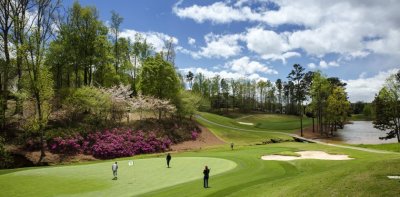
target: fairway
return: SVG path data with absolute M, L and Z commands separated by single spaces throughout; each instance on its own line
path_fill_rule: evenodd
M 232 161 L 224 159 L 205 157 L 173 157 L 171 163 L 171 168 L 166 168 L 165 158 L 154 158 L 134 160 L 134 166 L 128 166 L 128 160 L 115 160 L 119 161 L 118 180 L 112 180 L 112 175 L 111 166 L 113 161 L 84 165 L 68 166 L 52 167 L 33 169 L 28 169 L 0 175 L 0 181 L 1 189 L 0 196 L 8 197 L 13 196 L 82 196 L 132 196 L 152 191 L 198 179 L 198 187 L 202 189 L 202 170 L 206 164 L 211 168 L 211 173 L 213 176 L 232 169 L 236 167 L 236 163 Z

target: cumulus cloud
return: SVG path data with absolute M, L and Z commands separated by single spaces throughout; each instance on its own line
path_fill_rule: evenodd
M 190 71 L 194 73 L 202 73 L 205 77 L 210 78 L 211 78 L 218 75 L 222 78 L 229 79 L 248 79 L 257 81 L 261 80 L 265 81 L 269 80 L 267 78 L 263 77 L 256 73 L 254 73 L 250 75 L 245 74 L 241 72 L 235 72 L 223 70 L 221 71 L 213 71 L 209 70 L 206 68 L 195 67 L 191 67 L 189 68 L 185 68 L 179 69 L 180 71 L 181 72 L 185 74 L 189 72 L 187 71 Z
M 248 49 L 261 54 L 267 58 L 276 57 L 293 49 L 301 49 L 310 55 L 321 57 L 330 53 L 336 53 L 348 59 L 364 57 L 372 52 L 381 54 L 400 55 L 400 13 L 398 9 L 400 1 L 375 1 L 355 0 L 351 1 L 343 0 L 334 1 L 314 0 L 293 1 L 289 0 L 282 0 L 258 1 L 263 6 L 251 6 L 255 1 L 240 0 L 242 1 L 232 1 L 218 2 L 205 6 L 195 5 L 184 7 L 179 2 L 173 7 L 173 11 L 178 17 L 192 19 L 200 24 L 210 20 L 213 24 L 228 23 L 238 21 L 259 22 L 273 27 L 288 24 L 292 24 L 304 27 L 296 29 L 291 32 L 278 33 L 277 31 L 265 30 L 258 28 L 249 29 L 246 40 Z M 266 2 L 277 5 L 278 9 L 267 9 Z
M 124 29 L 120 34 L 121 37 L 129 38 L 134 41 L 136 33 L 137 34 L 141 34 L 146 41 L 151 44 L 157 52 L 162 51 L 166 41 L 168 41 L 172 39 L 172 43 L 176 45 L 177 43 L 178 45 L 178 39 L 175 37 L 159 32 L 155 32 L 151 31 L 147 32 L 140 32 L 135 30 L 129 29 Z
M 188 37 L 188 44 L 190 45 L 194 45 L 196 41 L 194 38 L 190 37 Z
M 386 79 L 391 75 L 396 73 L 400 69 L 390 69 L 392 70 L 382 71 L 380 72 L 374 76 L 370 77 L 365 77 L 365 73 L 364 72 L 360 74 L 359 78 L 356 79 L 344 80 L 345 83 L 347 83 L 347 91 L 349 95 L 349 100 L 352 102 L 362 101 L 367 102 L 372 102 L 374 98 L 375 94 L 377 94 L 382 87 L 385 82 Z
M 195 67 L 187 68 L 180 69 L 181 72 L 186 73 L 190 71 L 194 73 L 201 73 L 210 78 L 218 75 L 223 78 L 230 79 L 242 79 L 240 78 L 254 80 L 258 81 L 262 80 L 266 81 L 268 79 L 261 75 L 270 74 L 277 74 L 279 72 L 270 67 L 257 61 L 252 60 L 246 56 L 243 57 L 226 62 L 223 67 L 227 69 L 221 70 L 219 66 L 214 67 L 210 70 L 206 68 Z
M 185 49 L 181 47 L 177 48 L 178 51 L 187 54 L 191 55 L 193 58 L 198 59 L 203 57 L 206 58 L 227 58 L 241 54 L 242 48 L 239 43 L 241 36 L 240 34 L 234 34 L 218 35 L 210 33 L 204 36 L 206 46 L 200 47 L 199 51 L 193 51 Z
M 229 68 L 234 71 L 239 72 L 243 72 L 246 74 L 254 74 L 258 72 L 264 73 L 267 74 L 277 74 L 279 73 L 275 70 L 257 61 L 251 61 L 249 57 L 245 56 L 244 57 L 237 59 L 231 61 L 226 63 L 225 66 Z
M 314 69 L 317 67 L 315 63 L 310 63 L 307 65 L 309 67 L 307 68 Z
M 206 6 L 202 6 L 194 5 L 189 7 L 183 8 L 178 7 L 181 2 L 178 2 L 173 8 L 173 12 L 178 16 L 182 18 L 189 18 L 194 20 L 199 23 L 202 23 L 206 21 L 211 21 L 214 23 L 226 23 L 234 21 L 246 21 L 249 17 L 253 16 L 253 13 L 249 7 L 244 7 L 239 9 L 229 6 L 223 2 L 217 2 L 213 4 Z

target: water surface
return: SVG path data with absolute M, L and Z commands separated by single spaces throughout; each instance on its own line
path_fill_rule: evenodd
M 379 130 L 373 127 L 372 121 L 353 121 L 353 124 L 346 124 L 343 129 L 339 129 L 336 133 L 336 137 L 332 138 L 332 140 L 339 141 L 350 144 L 376 144 L 391 143 L 395 143 L 397 142 L 397 138 L 393 138 L 388 140 L 380 140 L 379 137 L 382 137 L 386 135 L 386 132 L 384 131 Z

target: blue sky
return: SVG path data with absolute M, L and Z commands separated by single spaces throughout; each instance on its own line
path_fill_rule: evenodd
M 342 1 L 305 0 L 301 1 L 277 0 L 237 0 L 216 1 L 204 0 L 200 1 L 186 0 L 182 1 L 162 0 L 137 0 L 133 1 L 123 0 L 80 0 L 80 4 L 94 6 L 98 9 L 100 20 L 109 21 L 113 10 L 119 13 L 124 19 L 121 28 L 121 36 L 133 38 L 135 33 L 142 33 L 148 41 L 152 43 L 157 50 L 162 50 L 163 41 L 172 37 L 176 45 L 176 66 L 183 72 L 191 71 L 196 72 L 202 72 L 210 77 L 217 74 L 227 78 L 245 78 L 257 80 L 269 80 L 274 81 L 278 78 L 285 80 L 294 63 L 299 63 L 308 70 L 320 70 L 328 76 L 334 76 L 339 77 L 349 84 L 347 89 L 351 101 L 371 101 L 374 95 L 382 85 L 386 77 L 400 69 L 400 15 L 397 9 L 400 7 L 400 1 L 366 1 L 362 0 Z M 74 1 L 64 1 L 64 6 L 69 7 Z

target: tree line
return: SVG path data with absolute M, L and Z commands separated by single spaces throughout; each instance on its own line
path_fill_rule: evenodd
M 202 96 L 210 101 L 211 111 L 222 112 L 220 113 L 236 110 L 243 112 L 258 111 L 268 113 L 275 113 L 293 115 L 299 116 L 301 132 L 303 130 L 302 119 L 305 116 L 313 118 L 313 132 L 318 131 L 322 135 L 333 135 L 333 131 L 343 127 L 350 114 L 350 104 L 345 89 L 346 83 L 341 82 L 339 78 L 335 77 L 328 77 L 319 71 L 313 72 L 312 71 L 306 72 L 304 68 L 298 64 L 294 64 L 292 69 L 287 77 L 287 81 L 278 78 L 275 82 L 267 80 L 229 79 L 222 78 L 218 75 L 210 78 L 205 77 L 202 73 L 195 74 L 189 71 L 185 78 L 191 91 Z M 316 119 L 316 126 L 314 123 L 314 119 Z

